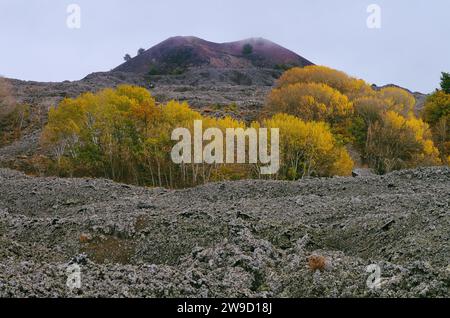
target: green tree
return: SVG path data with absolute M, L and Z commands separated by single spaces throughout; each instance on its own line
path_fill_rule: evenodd
M 253 53 L 253 46 L 251 44 L 247 43 L 243 46 L 242 51 L 242 53 L 245 55 L 249 55 Z
M 441 78 L 441 82 L 440 84 L 441 88 L 446 94 L 450 94 L 450 74 L 446 72 L 442 72 Z
M 133 58 L 129 55 L 131 54 L 125 54 L 124 59 L 127 63 L 129 61 Z

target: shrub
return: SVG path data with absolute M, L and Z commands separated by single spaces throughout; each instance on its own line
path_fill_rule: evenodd
M 15 102 L 11 94 L 11 88 L 8 82 L 2 78 L 0 76 L 0 117 L 4 117 L 10 113 L 14 110 Z
M 17 104 L 7 113 L 0 117 L 0 132 L 1 136 L 0 145 L 8 144 L 15 140 L 20 139 L 24 130 L 31 122 L 30 109 L 29 105 Z
M 310 255 L 308 258 L 308 266 L 310 270 L 314 272 L 318 270 L 320 271 L 324 271 L 326 268 L 326 259 L 324 256 L 318 255 Z
M 21 137 L 22 131 L 30 122 L 30 110 L 28 105 L 17 104 L 11 93 L 11 87 L 5 79 L 0 78 L 0 145 L 5 145 Z

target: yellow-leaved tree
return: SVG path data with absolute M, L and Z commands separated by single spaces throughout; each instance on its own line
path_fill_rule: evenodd
M 329 126 L 323 122 L 306 122 L 294 116 L 286 114 L 277 114 L 270 118 L 262 121 L 261 126 L 269 128 L 279 128 L 280 132 L 280 169 L 278 175 L 279 178 L 296 179 L 306 176 L 321 176 L 344 175 L 350 175 L 353 167 L 353 163 L 346 149 L 337 142 L 330 130 Z
M 139 183 L 140 159 L 138 155 L 142 152 L 144 144 L 142 136 L 152 134 L 149 128 L 161 118 L 160 109 L 156 106 L 155 101 L 146 89 L 133 86 L 124 85 L 114 89 L 105 89 L 95 94 L 89 93 L 83 94 L 74 99 L 65 99 L 55 108 L 49 110 L 48 123 L 44 129 L 41 140 L 43 145 L 53 151 L 57 161 L 57 168 L 60 174 L 76 174 L 107 177 L 116 180 Z
M 380 98 L 384 101 L 388 110 L 394 111 L 404 116 L 413 116 L 414 106 L 416 101 L 413 95 L 407 91 L 401 88 L 392 86 L 393 87 L 385 87 L 380 90 L 377 95 Z
M 441 159 L 448 164 L 450 164 L 450 94 L 445 93 L 443 90 L 439 90 L 427 97 L 422 114 L 422 119 L 430 125 L 433 133 L 433 138 L 441 154 Z
M 284 113 L 296 116 L 306 121 L 324 121 L 329 123 L 335 132 L 345 135 L 349 124 L 349 120 L 353 112 L 353 105 L 346 96 L 342 94 L 337 90 L 325 84 L 319 83 L 297 83 L 283 86 L 272 90 L 268 97 L 264 112 L 268 114 Z
M 363 96 L 371 96 L 375 95 L 375 91 L 364 81 L 359 79 L 354 78 L 341 71 L 336 70 L 328 67 L 322 66 L 314 65 L 302 68 L 296 67 L 284 72 L 277 82 L 276 87 L 278 88 L 293 84 L 302 83 L 321 83 L 331 87 L 337 90 L 341 93 L 345 95 L 351 100 Z
M 393 111 L 387 111 L 383 116 L 381 121 L 377 121 L 370 125 L 367 138 L 366 151 L 367 158 L 371 166 L 379 173 L 385 173 L 394 170 L 419 166 L 433 165 L 440 164 L 439 151 L 434 145 L 431 139 L 431 133 L 427 124 L 420 119 L 413 117 L 406 118 L 399 114 Z

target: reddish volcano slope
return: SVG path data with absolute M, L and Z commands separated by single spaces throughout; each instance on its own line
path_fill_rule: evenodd
M 217 43 L 211 42 L 195 37 L 189 37 L 177 36 L 168 39 L 147 50 L 143 53 L 124 63 L 113 70 L 117 71 L 130 72 L 142 74 L 148 73 L 153 74 L 180 74 L 188 68 L 195 67 L 230 68 L 282 68 L 288 66 L 302 66 L 313 65 L 310 61 L 283 47 L 268 40 L 260 38 L 253 38 L 240 41 L 224 43 Z

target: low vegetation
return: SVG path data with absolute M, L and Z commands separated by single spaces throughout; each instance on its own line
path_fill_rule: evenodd
M 12 96 L 10 86 L 4 79 L 0 78 L 0 146 L 6 145 L 19 138 L 20 138 L 24 127 L 28 125 L 30 120 L 30 114 L 28 105 L 24 105 L 18 104 Z

